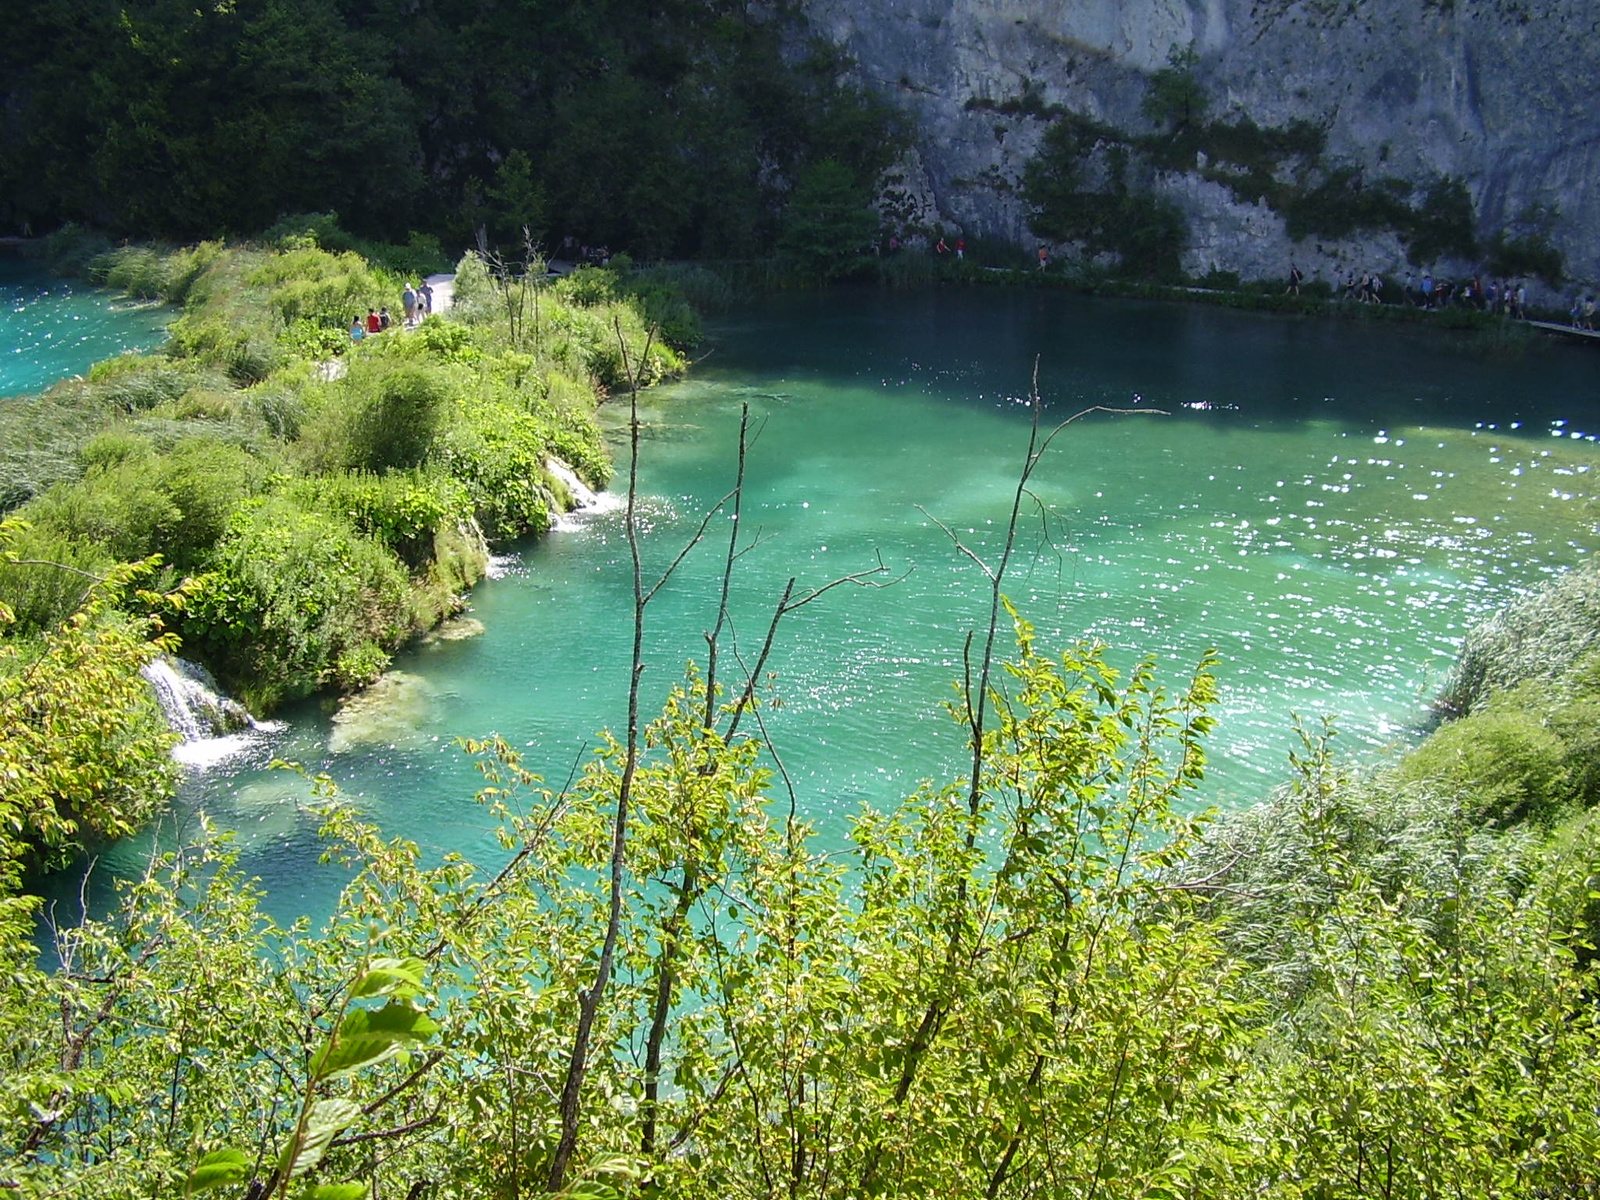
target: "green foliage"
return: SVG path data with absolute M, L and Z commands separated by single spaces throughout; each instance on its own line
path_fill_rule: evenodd
M 339 466 L 368 471 L 413 468 L 427 460 L 456 403 L 456 383 L 443 368 L 364 356 L 353 361 L 344 377 L 332 386 L 316 437 L 324 442 L 316 450 Z
M 1193 51 L 1182 54 L 1174 53 L 1168 66 L 1158 70 L 1151 76 L 1147 91 L 1141 103 L 1141 110 L 1146 117 L 1160 125 L 1181 128 L 1197 125 L 1203 120 L 1208 98 L 1193 71 L 1196 60 Z
M 441 474 L 413 470 L 376 474 L 359 471 L 322 475 L 293 482 L 284 492 L 302 507 L 350 521 L 356 530 L 386 546 L 413 570 L 425 568 L 433 558 L 435 538 L 443 531 L 472 518 L 472 508 L 466 488 L 455 479 Z
M 1442 258 L 1471 260 L 1477 257 L 1478 247 L 1475 231 L 1475 215 L 1470 195 L 1462 181 L 1451 176 L 1433 181 L 1426 189 L 1408 224 L 1408 260 L 1415 265 L 1430 264 Z
M 1510 822 L 1534 819 L 1548 820 L 1571 795 L 1563 742 L 1537 715 L 1521 710 L 1506 711 L 1492 708 L 1445 724 L 1407 757 L 1400 769 L 1400 781 L 1434 784 L 1446 793 L 1472 797 L 1468 816 L 1478 821 Z
M 68 621 L 49 630 L 36 644 L 21 643 L 0 603 L 0 781 L 0 888 L 8 893 L 16 884 L 19 864 L 57 864 L 75 849 L 132 833 L 171 797 L 177 774 L 167 752 L 174 739 L 139 668 L 174 645 L 154 621 L 125 616 L 116 610 L 142 572 L 132 567 L 117 567 L 84 593 L 82 577 L 73 578 L 82 600 Z M 19 558 L 18 527 L 11 521 L 0 523 L 0 562 Z
M 372 644 L 392 648 L 410 631 L 406 576 L 399 563 L 376 541 L 357 532 L 347 521 L 303 508 L 280 496 L 240 510 L 210 558 L 210 568 L 197 577 L 179 625 L 186 644 L 198 651 L 220 679 L 254 711 L 266 712 L 285 700 L 309 694 L 333 679 L 341 657 Z
M 829 158 L 809 165 L 800 176 L 785 211 L 777 243 L 778 252 L 798 265 L 804 271 L 825 280 L 846 276 L 863 264 L 877 236 L 878 218 L 871 206 L 872 192 L 841 162 Z
M 1492 617 L 1469 630 L 1455 666 L 1436 705 L 1446 714 L 1466 714 L 1477 710 L 1494 695 L 1529 680 L 1554 680 L 1571 669 L 1600 642 L 1600 568 L 1588 564 L 1566 573 L 1544 587 L 1496 612 Z
M 1175 206 L 1146 190 L 1132 186 L 1127 177 L 1130 165 L 1127 147 L 1115 144 L 1105 156 L 1103 186 L 1093 186 L 1088 182 L 1097 165 L 1091 161 L 1099 141 L 1098 132 L 1079 121 L 1062 119 L 1047 132 L 1040 153 L 1025 167 L 1023 189 L 1030 208 L 1029 227 L 1035 234 L 1050 241 L 1080 243 L 1090 255 L 1114 254 L 1121 272 L 1140 278 L 1177 279 L 1180 273 L 1179 260 L 1188 234 L 1182 216 Z
M 1519 235 L 1498 231 L 1490 239 L 1487 249 L 1486 267 L 1491 274 L 1509 278 L 1535 276 L 1553 287 L 1559 287 L 1566 279 L 1563 256 L 1542 232 L 1531 232 Z
M 261 488 L 269 470 L 260 460 L 243 450 L 206 437 L 186 437 L 158 456 L 147 440 L 128 437 L 109 439 L 103 435 L 85 449 L 85 460 L 92 460 L 81 481 L 59 484 L 24 508 L 24 514 L 41 530 L 73 543 L 101 548 L 117 561 L 133 561 L 157 554 L 183 572 L 196 567 L 219 538 L 234 507 Z
M 51 630 L 77 612 L 91 595 L 94 584 L 108 573 L 116 560 L 105 548 L 64 535 L 56 530 L 35 528 L 24 522 L 15 526 L 5 525 L 7 558 L 0 560 L 0 603 L 11 613 L 13 633 L 31 636 Z

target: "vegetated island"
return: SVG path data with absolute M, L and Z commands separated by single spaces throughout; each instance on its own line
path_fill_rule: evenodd
M 440 262 L 436 254 L 402 256 L 388 266 L 320 248 L 314 234 L 287 232 L 262 249 L 206 242 L 188 249 L 116 248 L 84 264 L 92 280 L 183 307 L 161 352 L 107 359 L 79 378 L 0 406 L 0 503 L 4 510 L 0 603 L 5 606 L 6 808 L 13 830 L 42 860 L 135 828 L 172 795 L 166 725 L 136 672 L 145 658 L 179 645 L 258 715 L 319 690 L 353 691 L 379 677 L 397 648 L 461 609 L 464 592 L 484 575 L 490 544 L 544 531 L 572 500 L 564 476 L 600 489 L 612 471 L 595 412 L 607 389 L 679 374 L 699 326 L 665 273 L 582 268 L 557 281 L 492 272 L 472 253 L 458 267 L 452 309 L 405 326 L 402 295 Z M 390 331 L 352 341 L 351 323 L 389 313 Z
M 1292 779 L 1260 807 L 1212 821 L 1182 819 L 1177 802 L 1203 779 L 1211 663 L 1174 690 L 1145 665 L 1119 677 L 1090 645 L 1042 648 L 1021 614 L 996 615 L 1016 643 L 987 693 L 976 675 L 956 713 L 972 736 L 972 770 L 856 820 L 844 853 L 820 853 L 752 733 L 755 697 L 690 674 L 658 715 L 605 742 L 573 787 L 552 794 L 498 741 L 476 745 L 507 854 L 499 866 L 431 865 L 330 803 L 325 836 L 356 873 L 324 929 L 279 929 L 261 915 L 226 837 L 207 832 L 127 889 L 117 914 L 56 932 L 57 971 L 40 970 L 18 869 L 27 853 L 137 821 L 167 767 L 135 667 L 180 629 L 257 703 L 369 677 L 394 641 L 442 614 L 483 562 L 470 522 L 500 535 L 538 528 L 560 496 L 543 463 L 555 453 L 597 483 L 606 469 L 585 376 L 615 385 L 629 362 L 663 376 L 682 360 L 644 335 L 676 303 L 670 293 L 591 270 L 534 295 L 466 260 L 456 274 L 460 317 L 349 343 L 350 316 L 398 300 L 403 278 L 306 244 L 271 250 L 122 251 L 104 273 L 155 272 L 186 305 L 166 355 L 116 360 L 26 409 L 31 526 L 7 525 L 6 603 L 35 624 L 6 632 L 0 735 L 7 896 L 0 904 L 7 1065 L 0 1086 L 0 1184 L 23 1195 L 598 1196 L 1581 1196 L 1600 1184 L 1600 1030 L 1596 1026 L 1600 572 L 1575 572 L 1471 634 L 1443 704 L 1452 718 L 1402 761 L 1359 775 L 1339 765 L 1327 729 L 1307 729 Z M 156 568 L 123 565 L 154 550 L 191 556 Z

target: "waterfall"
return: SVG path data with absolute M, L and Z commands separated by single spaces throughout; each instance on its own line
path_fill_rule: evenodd
M 552 521 L 552 529 L 571 530 L 581 527 L 582 522 L 573 519 L 574 514 L 591 514 L 616 510 L 621 506 L 623 498 L 611 493 L 596 493 L 585 484 L 568 464 L 555 457 L 547 457 L 544 464 L 549 475 L 563 485 L 571 497 L 574 507 L 571 514 L 557 514 Z
M 189 765 L 204 766 L 232 755 L 251 741 L 242 734 L 276 727 L 274 723 L 258 723 L 241 704 L 223 694 L 215 680 L 203 667 L 184 659 L 162 656 L 145 665 L 140 672 L 151 685 L 171 727 L 182 736 L 182 742 L 173 751 L 174 758 Z

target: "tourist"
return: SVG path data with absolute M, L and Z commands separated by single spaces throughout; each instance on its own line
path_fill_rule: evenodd
M 1373 272 L 1370 277 L 1369 288 L 1369 302 L 1373 304 L 1382 304 L 1383 279 L 1379 273 Z
M 958 237 L 955 246 L 955 255 L 957 260 L 964 260 L 965 242 L 963 237 Z
M 1422 277 L 1420 288 L 1423 307 L 1429 309 L 1433 308 L 1435 295 L 1435 282 L 1430 273 L 1425 272 Z
M 948 252 L 948 247 L 942 234 L 938 240 L 935 247 L 936 254 L 942 257 Z
M 414 324 L 418 298 L 413 284 L 409 280 L 402 295 L 402 304 L 405 316 L 405 322 L 408 327 Z
M 1049 255 L 1046 245 L 1040 245 L 1037 252 L 1038 264 L 1038 270 L 1043 271 L 1047 270 Z
M 420 286 L 421 309 L 424 315 L 431 315 L 433 311 L 433 288 L 430 282 L 425 279 Z
M 1596 302 L 1592 293 L 1584 296 L 1581 313 L 1581 329 L 1591 332 L 1595 331 L 1594 322 L 1596 311 Z
M 357 314 L 352 323 L 350 330 L 350 337 L 353 342 L 358 342 L 364 339 L 366 332 L 361 316 Z
M 366 332 L 371 335 L 375 335 L 381 332 L 382 328 L 381 319 L 375 310 L 369 307 L 366 319 Z
M 1292 294 L 1299 297 L 1303 278 L 1303 274 L 1292 260 L 1290 268 L 1285 294 Z
M 1524 282 L 1519 281 L 1516 286 L 1511 305 L 1511 317 L 1519 320 L 1526 319 L 1526 304 L 1527 290 Z
M 381 308 L 379 315 L 379 324 L 380 332 L 389 330 L 392 324 L 392 318 L 388 309 L 385 306 Z

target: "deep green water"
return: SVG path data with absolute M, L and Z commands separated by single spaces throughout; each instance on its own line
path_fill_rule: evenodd
M 1346 753 L 1372 755 L 1413 740 L 1468 624 L 1589 553 L 1594 541 L 1600 355 L 1542 343 L 1517 360 L 1494 359 L 1436 332 L 1264 317 L 1206 308 L 1098 301 L 1047 293 L 947 289 L 920 295 L 868 292 L 779 298 L 722 321 L 690 381 L 649 395 L 640 472 L 648 575 L 670 559 L 732 480 L 739 408 L 747 403 L 760 431 L 750 456 L 743 537 L 758 544 L 740 559 L 735 601 L 740 648 L 752 655 L 786 579 L 807 588 L 884 561 L 893 586 L 840 588 L 792 616 L 780 635 L 768 728 L 807 812 L 837 842 L 855 810 L 960 770 L 961 732 L 943 712 L 967 633 L 983 618 L 985 581 L 934 520 L 951 527 L 977 555 L 995 556 L 1027 435 L 1029 382 L 1035 363 L 1049 422 L 1094 404 L 1141 410 L 1135 415 L 1094 414 L 1060 435 L 1034 480 L 1044 515 L 1030 514 L 1006 591 L 1048 639 L 1101 638 L 1120 664 L 1151 653 L 1176 687 L 1208 646 L 1220 650 L 1222 698 L 1209 778 L 1197 804 L 1245 805 L 1286 779 L 1292 716 L 1336 715 Z M 387 831 L 491 864 L 500 859 L 454 736 L 500 732 L 559 785 L 596 728 L 623 722 L 631 587 L 619 512 L 590 515 L 520 551 L 470 598 L 482 636 L 422 646 L 396 661 L 403 685 L 372 718 L 339 724 L 313 705 L 287 714 L 288 729 L 193 777 L 182 803 L 242 832 L 246 868 L 264 878 L 273 912 L 322 912 L 339 877 L 316 863 L 315 819 L 296 806 L 306 787 L 262 766 L 275 754 L 330 772 Z M 646 697 L 653 704 L 703 646 L 727 524 L 720 519 L 649 616 Z M 111 872 L 129 870 L 144 850 L 130 843 L 108 858 Z
M 86 371 L 92 363 L 131 349 L 144 349 L 159 343 L 170 312 L 157 306 L 134 303 L 105 290 L 89 288 L 53 276 L 35 265 L 0 253 L 0 397 L 41 390 L 57 380 Z

